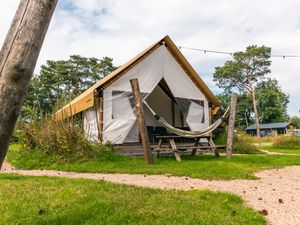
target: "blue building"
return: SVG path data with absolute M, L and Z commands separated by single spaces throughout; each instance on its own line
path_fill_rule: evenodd
M 279 123 L 274 123 L 264 124 L 260 124 L 260 135 L 263 136 L 275 136 L 289 133 L 289 130 L 294 129 L 296 128 L 295 124 L 291 122 L 281 122 Z M 256 134 L 256 125 L 254 124 L 246 128 L 246 133 L 255 136 Z

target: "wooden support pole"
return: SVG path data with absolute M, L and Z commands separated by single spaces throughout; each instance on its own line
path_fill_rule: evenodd
M 150 145 L 149 140 L 144 113 L 142 102 L 142 98 L 140 92 L 139 84 L 137 79 L 132 79 L 130 80 L 131 86 L 136 108 L 136 115 L 138 123 L 138 125 L 141 137 L 143 147 L 145 160 L 147 164 L 152 164 L 153 162 Z
M 18 117 L 35 67 L 41 47 L 49 25 L 52 16 L 58 0 L 21 0 L 18 8 L 10 28 L 0 52 L 0 170 L 3 163 L 9 144 L 10 138 L 12 134 Z
M 101 96 L 98 101 L 99 101 L 98 117 L 98 128 L 99 130 L 98 131 L 99 141 L 102 145 L 103 141 L 103 97 Z
M 99 95 L 98 91 L 96 91 L 95 94 L 95 103 L 97 116 L 98 122 L 97 120 L 98 134 L 98 139 L 100 144 L 102 144 L 103 140 L 103 134 L 102 136 L 103 128 L 103 97 Z
M 234 131 L 234 126 L 236 114 L 237 99 L 237 95 L 236 93 L 232 93 L 230 107 L 230 114 L 228 127 L 227 138 L 227 150 L 226 152 L 227 158 L 231 158 L 232 156 L 233 143 Z

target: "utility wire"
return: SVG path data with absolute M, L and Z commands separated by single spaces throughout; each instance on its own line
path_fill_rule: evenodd
M 205 53 L 214 53 L 218 54 L 229 55 L 231 56 L 235 53 L 233 52 L 221 51 L 215 50 L 211 50 L 196 48 L 192 47 L 180 46 L 176 46 L 180 49 L 184 49 L 198 51 Z M 300 55 L 287 55 L 271 54 L 271 57 L 284 58 L 282 59 L 289 58 L 300 58 Z

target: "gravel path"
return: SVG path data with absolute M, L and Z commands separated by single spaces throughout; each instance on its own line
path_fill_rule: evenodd
M 213 181 L 184 177 L 179 177 L 164 175 L 122 174 L 79 173 L 47 170 L 15 170 L 6 163 L 3 168 L 3 173 L 14 173 L 23 175 L 40 176 L 49 176 L 75 178 L 81 178 L 97 180 L 104 180 L 116 183 L 163 189 L 179 189 L 183 190 L 200 189 L 208 189 L 216 191 L 230 192 L 238 195 L 242 197 L 248 205 L 261 212 L 267 216 L 268 224 L 277 225 L 286 225 L 291 224 L 296 225 L 300 225 L 300 166 L 294 166 L 281 169 L 266 170 L 255 174 L 260 180 L 241 180 L 221 181 L 211 180 Z

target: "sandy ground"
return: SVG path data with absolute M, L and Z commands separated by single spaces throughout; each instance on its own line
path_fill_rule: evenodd
M 166 175 L 120 174 L 79 173 L 45 170 L 16 170 L 6 163 L 3 167 L 2 173 L 14 173 L 23 175 L 40 176 L 49 176 L 75 178 L 81 178 L 97 180 L 104 180 L 116 183 L 163 189 L 178 189 L 182 190 L 201 189 L 208 189 L 216 191 L 230 192 L 239 195 L 245 200 L 246 204 L 259 211 L 264 211 L 269 224 L 276 225 L 286 225 L 291 224 L 296 225 L 300 225 L 300 166 L 294 166 L 281 169 L 266 170 L 255 174 L 260 180 L 243 180 L 221 181 L 211 180 L 213 181 L 184 177 L 178 177 Z

